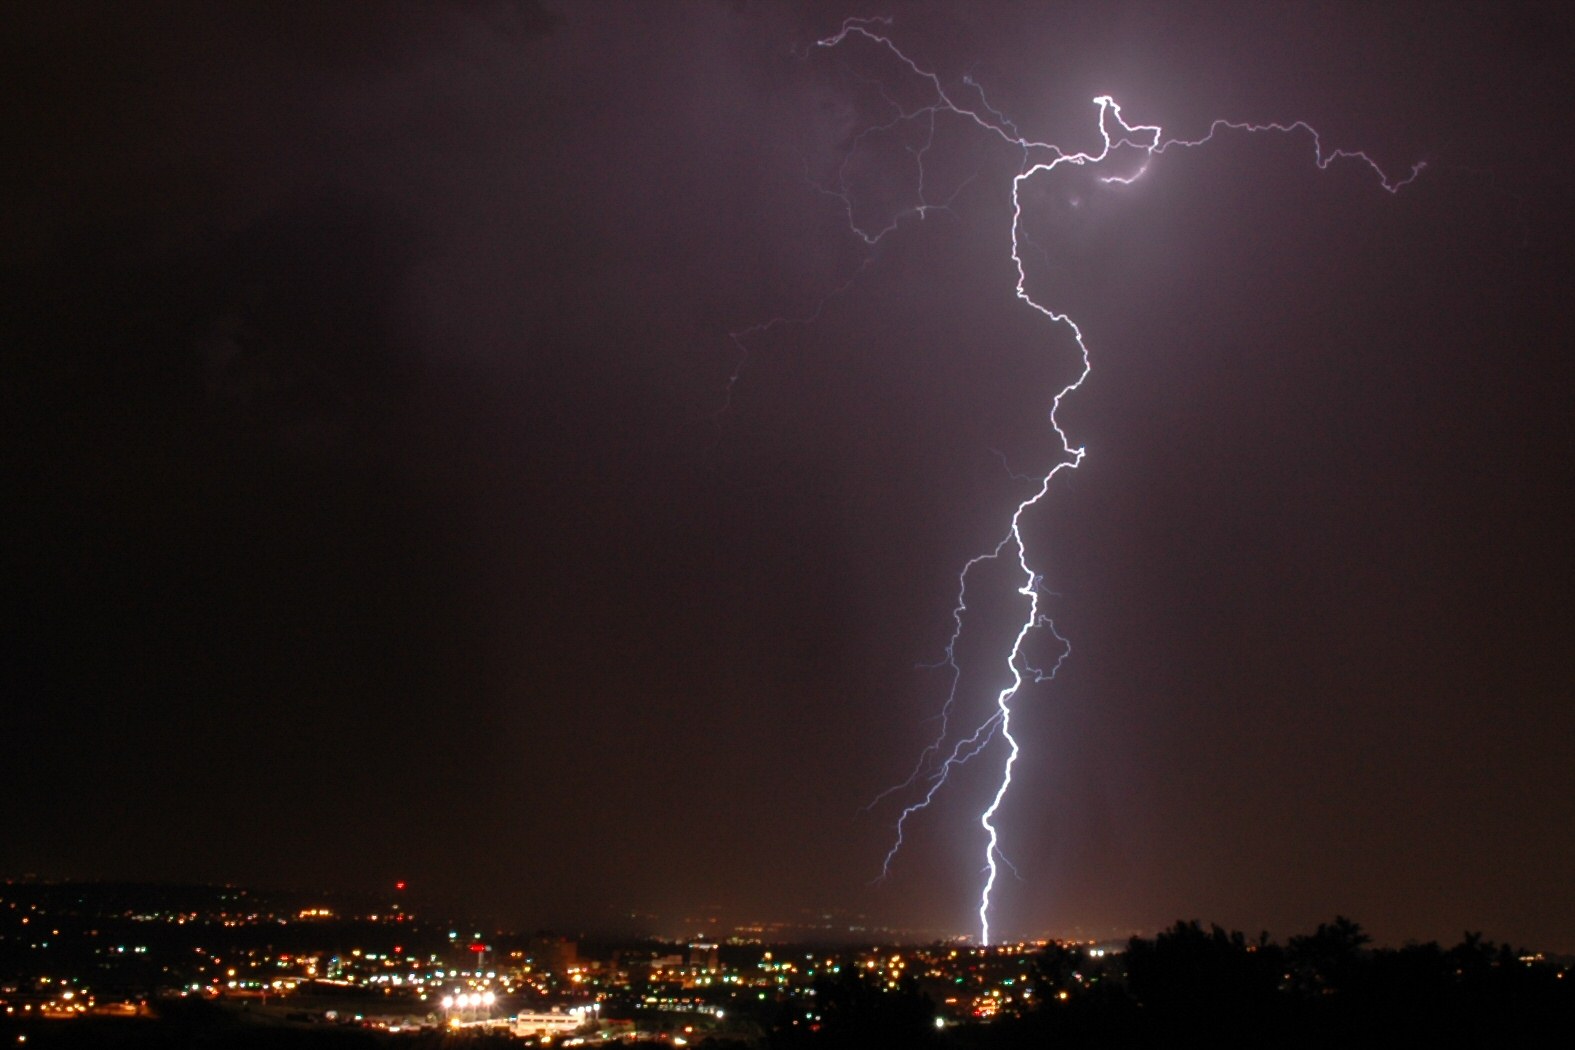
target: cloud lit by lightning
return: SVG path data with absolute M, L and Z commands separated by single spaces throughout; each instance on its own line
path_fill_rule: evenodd
M 954 95 L 937 75 L 912 59 L 889 37 L 890 18 L 850 18 L 832 35 L 816 42 L 821 49 L 858 45 L 878 49 L 896 61 L 929 100 L 905 108 L 881 82 L 865 78 L 891 110 L 890 118 L 866 127 L 853 138 L 831 184 L 813 188 L 839 202 L 851 232 L 870 248 L 908 221 L 949 207 L 967 180 L 942 202 L 929 201 L 924 166 L 941 119 L 960 120 L 1022 152 L 1022 164 L 1012 178 L 1009 252 L 1016 274 L 1015 293 L 1020 302 L 1071 333 L 1081 362 L 1078 374 L 1050 397 L 1048 420 L 1060 447 L 1057 463 L 1031 480 L 1033 491 L 1013 508 L 1002 536 L 993 548 L 968 560 L 958 573 L 952 632 L 938 666 L 950 671 L 950 686 L 933 740 L 923 750 L 905 780 L 877 796 L 870 807 L 893 795 L 911 797 L 896 817 L 893 840 L 881 866 L 883 878 L 902 849 L 909 822 L 933 803 L 957 767 L 977 757 L 999 738 L 1006 748 L 995 790 L 977 820 L 986 840 L 977 914 L 980 944 L 991 944 L 991 906 L 1001 864 L 1005 864 L 997 818 L 1010 792 L 1022 745 L 1013 733 L 1013 703 L 1025 685 L 1052 680 L 1072 649 L 1042 607 L 1044 574 L 1031 563 L 1022 527 L 1025 516 L 1045 499 L 1056 475 L 1080 466 L 1086 451 L 1072 442 L 1057 418 L 1064 399 L 1078 389 L 1090 374 L 1091 361 L 1084 333 L 1071 316 L 1030 294 L 1022 247 L 1034 246 L 1023 229 L 1023 186 L 1066 165 L 1085 168 L 1112 162 L 1119 150 L 1123 167 L 1097 178 L 1102 185 L 1129 186 L 1148 176 L 1156 159 L 1171 150 L 1200 147 L 1227 133 L 1302 135 L 1310 138 L 1316 165 L 1321 171 L 1340 160 L 1366 166 L 1390 195 L 1416 178 L 1426 165 L 1417 162 L 1404 177 L 1392 178 L 1365 152 L 1326 148 L 1319 132 L 1305 122 L 1255 123 L 1214 120 L 1198 138 L 1167 137 L 1158 125 L 1129 124 L 1113 96 L 1096 96 L 1098 150 L 1072 153 L 1055 144 L 1026 137 L 1009 118 L 990 103 L 981 85 L 969 74 Z M 1023 617 L 1002 657 L 1008 677 L 982 722 L 958 728 L 956 713 L 963 674 L 955 655 L 969 607 L 969 581 L 978 565 L 1006 559 L 1015 564 L 1016 592 L 1025 602 Z M 919 129 L 918 144 L 906 147 L 915 171 L 914 202 L 894 210 L 879 226 L 860 224 L 848 171 L 856 152 L 870 138 L 910 127 Z M 831 299 L 847 294 L 874 258 L 868 254 L 855 273 L 800 316 L 775 318 L 731 333 L 740 357 L 726 385 L 729 399 L 749 358 L 749 340 L 780 326 L 813 323 Z M 1048 668 L 1033 667 L 1025 655 L 1025 644 L 1038 631 L 1048 632 L 1060 651 Z

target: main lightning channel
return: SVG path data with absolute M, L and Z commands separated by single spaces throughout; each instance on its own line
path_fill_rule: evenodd
M 986 98 L 983 89 L 970 74 L 961 81 L 977 102 L 962 100 L 949 93 L 939 76 L 904 53 L 888 35 L 891 18 L 850 18 L 832 35 L 816 42 L 819 48 L 836 48 L 857 37 L 886 52 L 927 87 L 934 101 L 912 109 L 901 106 L 882 88 L 880 94 L 895 113 L 889 121 L 865 129 L 848 149 L 835 186 L 815 188 L 842 201 L 851 231 L 870 247 L 877 244 L 909 217 L 921 219 L 951 203 L 931 204 L 925 197 L 924 161 L 934 142 L 935 121 L 943 115 L 959 118 L 1022 152 L 1023 163 L 1011 182 L 1010 256 L 1016 271 L 1015 297 L 1052 323 L 1067 327 L 1079 351 L 1080 371 L 1052 397 L 1048 420 L 1060 444 L 1060 459 L 1034 482 L 1034 491 L 1016 505 L 1004 536 L 993 549 L 969 559 L 959 573 L 953 631 L 939 665 L 951 669 L 951 684 L 934 740 L 924 749 L 907 779 L 882 793 L 871 804 L 921 783 L 922 794 L 898 814 L 893 842 L 881 865 L 884 878 L 902 847 L 908 822 L 933 802 L 954 769 L 981 753 L 998 736 L 1006 742 L 1007 753 L 996 789 L 977 820 L 986 838 L 982 886 L 977 910 L 981 944 L 991 944 L 991 905 L 1001 863 L 1006 863 L 996 819 L 1009 794 L 1022 747 L 1013 730 L 1013 702 L 1024 685 L 1052 679 L 1070 653 L 1070 644 L 1041 610 L 1042 574 L 1031 565 L 1022 529 L 1023 518 L 1047 496 L 1054 477 L 1083 463 L 1085 448 L 1073 445 L 1058 419 L 1063 400 L 1082 386 L 1092 370 L 1089 350 L 1080 326 L 1068 315 L 1031 295 L 1021 245 L 1028 239 L 1023 230 L 1022 188 L 1027 181 L 1063 166 L 1099 165 L 1124 146 L 1136 150 L 1142 161 L 1127 172 L 1098 177 L 1103 184 L 1130 185 L 1146 176 L 1154 159 L 1169 150 L 1200 147 L 1224 132 L 1305 134 L 1311 137 L 1316 165 L 1322 171 L 1341 159 L 1363 164 L 1374 173 L 1383 189 L 1393 195 L 1423 172 L 1426 163 L 1416 163 L 1404 177 L 1392 178 L 1365 152 L 1325 148 L 1320 132 L 1303 121 L 1258 124 L 1218 119 L 1197 139 L 1166 138 L 1158 125 L 1128 124 L 1113 96 L 1096 96 L 1099 150 L 1071 153 L 1052 143 L 1029 139 Z M 961 675 L 955 649 L 962 634 L 969 576 L 978 565 L 1010 556 L 1021 575 L 1016 592 L 1026 599 L 1026 613 L 1005 656 L 1008 683 L 997 692 L 989 716 L 949 747 Z M 918 203 L 896 211 L 880 229 L 867 229 L 858 224 L 846 178 L 848 163 L 866 137 L 920 119 L 928 124 L 922 147 L 910 150 L 918 169 Z M 1023 651 L 1029 636 L 1042 626 L 1061 644 L 1061 653 L 1047 672 L 1026 664 Z M 820 314 L 818 306 L 809 317 L 776 319 L 732 335 L 746 359 L 745 336 L 785 323 L 807 323 Z M 847 292 L 851 279 L 826 298 Z M 730 392 L 740 376 L 736 369 L 727 386 Z

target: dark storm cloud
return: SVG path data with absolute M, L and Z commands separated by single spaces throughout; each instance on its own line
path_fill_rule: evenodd
M 944 646 L 956 567 L 997 540 L 1021 472 L 1047 462 L 1044 394 L 1074 366 L 1065 338 L 1014 301 L 1004 225 L 1010 151 L 943 127 L 930 173 L 956 205 L 900 230 L 817 322 L 760 335 L 724 413 L 735 329 L 809 311 L 865 258 L 838 203 L 816 192 L 882 102 L 868 78 L 894 70 L 867 54 L 811 49 L 847 12 L 795 5 L 458 4 L 354 6 L 11 6 L 5 16 L 5 357 L 7 641 L 22 758 L 6 766 L 5 869 L 362 886 L 393 878 L 525 922 L 600 922 L 624 908 L 680 911 L 707 900 L 750 914 L 842 906 L 914 927 L 969 927 L 983 766 L 925 823 L 890 883 L 870 889 L 890 812 L 858 808 L 909 768 L 946 683 L 914 669 Z M 1002 891 L 1006 929 L 1111 932 L 1192 915 L 1285 933 L 1344 910 L 1387 937 L 1454 937 L 1462 925 L 1554 948 L 1572 937 L 1554 874 L 1568 868 L 1568 802 L 1552 788 L 1567 757 L 1566 589 L 1568 207 L 1555 101 L 1568 96 L 1568 20 L 1551 7 L 1392 6 L 1380 9 L 1142 4 L 1090 7 L 903 5 L 893 31 L 952 82 L 971 71 L 1025 130 L 1082 149 L 1095 145 L 1092 95 L 1115 92 L 1133 117 L 1196 133 L 1213 117 L 1311 119 L 1397 168 L 1425 156 L 1429 177 L 1392 199 L 1357 170 L 1313 170 L 1304 142 L 1249 142 L 1165 158 L 1160 176 L 1123 195 L 1061 181 L 1029 188 L 1045 281 L 1091 335 L 1096 371 L 1063 417 L 1091 456 L 1030 526 L 1075 653 L 1063 683 L 1028 699 L 1021 787 L 1002 827 L 1026 880 Z M 907 140 L 859 155 L 860 218 L 903 196 Z M 984 638 L 963 647 L 980 705 L 996 652 Z
M 38 798 L 90 818 L 58 838 L 17 833 L 7 863 L 17 868 L 174 873 L 192 864 L 181 845 L 190 824 L 214 824 L 264 794 L 278 801 L 254 835 L 217 835 L 202 877 L 240 876 L 267 842 L 309 842 L 313 833 L 282 815 L 326 807 L 312 786 L 352 739 L 380 740 L 381 769 L 395 775 L 409 749 L 409 714 L 443 664 L 434 609 L 444 605 L 442 508 L 459 497 L 421 468 L 419 433 L 433 425 L 421 391 L 428 349 L 416 339 L 406 284 L 419 255 L 431 158 L 451 147 L 454 100 L 423 85 L 434 67 L 511 55 L 560 21 L 533 4 L 384 6 L 372 11 L 172 4 L 11 7 L 5 36 L 8 229 L 6 254 L 8 548 L 14 684 L 30 701 L 12 722 L 40 746 L 8 770 L 20 822 L 65 823 L 36 810 Z M 384 790 L 390 803 L 413 799 L 392 774 Z M 84 860 L 82 841 L 107 838 Z
M 672 604 L 725 607 L 736 584 L 707 600 L 677 596 L 716 538 L 683 497 L 705 473 L 733 309 L 696 304 L 716 259 L 674 265 L 698 225 L 737 250 L 761 206 L 704 181 L 729 165 L 732 131 L 760 107 L 725 11 L 700 7 L 653 58 L 640 34 L 668 28 L 650 9 L 573 12 L 591 23 L 574 50 L 552 50 L 542 36 L 565 20 L 531 5 L 397 6 L 359 13 L 186 6 L 13 11 L 13 238 L 8 238 L 9 469 L 16 503 L 7 525 L 18 688 L 35 698 L 12 725 L 40 745 L 7 772 L 16 789 L 8 865 L 49 870 L 275 880 L 380 880 L 395 869 L 502 911 L 592 917 L 644 875 L 599 865 L 568 892 L 545 870 L 518 890 L 518 851 L 503 850 L 485 888 L 433 852 L 422 828 L 474 833 L 500 819 L 529 843 L 591 825 L 599 799 L 636 794 L 682 756 L 663 753 L 702 677 L 754 678 L 748 654 L 690 673 L 688 652 L 713 643 L 711 612 L 673 626 Z M 704 375 L 685 376 L 698 325 L 711 314 Z M 665 816 L 639 809 L 609 822 L 608 840 Z M 599 759 L 563 749 L 564 740 L 595 732 Z M 201 860 L 182 847 L 192 824 L 210 828 Z M 35 804 L 47 798 L 83 819 L 61 822 Z M 674 146 L 710 136 L 709 155 Z M 634 82 L 683 88 L 628 95 Z M 604 793 L 567 790 L 606 776 Z

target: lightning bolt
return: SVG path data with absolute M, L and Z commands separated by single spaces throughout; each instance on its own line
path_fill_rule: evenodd
M 1080 466 L 1086 450 L 1073 444 L 1058 419 L 1063 400 L 1079 389 L 1092 370 L 1088 346 L 1081 327 L 1068 315 L 1031 295 L 1022 246 L 1034 247 L 1023 228 L 1023 186 L 1066 165 L 1081 167 L 1100 165 L 1125 147 L 1138 161 L 1126 170 L 1098 177 L 1102 184 L 1128 186 L 1147 176 L 1156 159 L 1171 150 L 1199 147 L 1228 132 L 1309 136 L 1319 171 L 1341 160 L 1367 166 L 1387 193 L 1394 194 L 1421 174 L 1426 163 L 1416 163 L 1404 177 L 1393 178 L 1366 152 L 1326 148 L 1319 132 L 1307 123 L 1248 123 L 1217 119 L 1196 139 L 1166 137 L 1158 125 L 1128 124 L 1113 96 L 1096 96 L 1099 149 L 1072 153 L 1052 143 L 1031 139 L 989 101 L 972 74 L 962 77 L 962 95 L 951 93 L 938 75 L 909 57 L 890 37 L 891 18 L 847 18 L 836 33 L 817 42 L 818 48 L 835 49 L 856 41 L 884 52 L 925 88 L 930 101 L 904 108 L 880 82 L 868 79 L 892 111 L 890 120 L 866 128 L 851 141 L 832 186 L 814 185 L 815 190 L 840 202 L 852 233 L 873 248 L 908 219 L 922 219 L 952 203 L 961 186 L 944 203 L 929 203 L 925 183 L 925 164 L 940 118 L 959 119 L 1021 151 L 1023 160 L 1011 184 L 1010 257 L 1016 272 L 1015 296 L 1029 308 L 1071 333 L 1081 362 L 1078 374 L 1051 397 L 1048 419 L 1060 447 L 1058 461 L 1047 471 L 1030 479 L 1034 490 L 1014 508 L 1004 535 L 993 548 L 968 560 L 959 572 L 952 633 L 937 667 L 949 668 L 952 678 L 934 739 L 921 753 L 907 779 L 877 796 L 870 807 L 891 795 L 916 790 L 917 798 L 901 810 L 895 822 L 894 839 L 881 866 L 884 879 L 902 848 L 908 823 L 934 801 L 956 768 L 979 755 L 999 736 L 1007 748 L 996 789 L 977 821 L 985 836 L 983 879 L 977 910 L 980 944 L 991 944 L 991 904 L 1001 865 L 1006 863 L 996 819 L 1008 797 L 1022 749 L 1013 731 L 1014 702 L 1025 685 L 1052 680 L 1072 649 L 1041 608 L 1043 574 L 1031 565 L 1022 527 L 1025 516 L 1045 499 L 1057 474 Z M 1004 656 L 1007 684 L 998 690 L 988 716 L 966 733 L 953 731 L 962 673 L 955 652 L 963 631 L 970 576 L 979 565 L 1004 558 L 1014 561 L 1019 582 L 1015 592 L 1026 600 L 1026 612 Z M 921 145 L 907 147 L 917 171 L 914 203 L 896 210 L 881 227 L 865 227 L 858 222 L 847 171 L 855 153 L 871 137 L 911 125 L 923 128 Z M 730 395 L 747 360 L 749 337 L 778 326 L 813 322 L 829 299 L 846 293 L 864 270 L 864 266 L 802 317 L 774 319 L 731 334 L 741 358 L 727 384 Z M 1024 658 L 1025 643 L 1039 629 L 1047 630 L 1062 649 L 1049 670 L 1034 668 Z

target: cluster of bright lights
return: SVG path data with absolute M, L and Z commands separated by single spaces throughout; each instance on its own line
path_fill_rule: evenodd
M 1223 132 L 1304 134 L 1311 139 L 1315 163 L 1320 170 L 1341 159 L 1364 164 L 1376 175 L 1382 188 L 1392 194 L 1418 176 L 1425 165 L 1417 163 L 1404 178 L 1392 178 L 1365 152 L 1326 149 L 1318 131 L 1304 122 L 1256 124 L 1216 120 L 1196 139 L 1166 137 L 1159 126 L 1127 124 L 1118 103 L 1110 95 L 1094 98 L 1100 146 L 1095 151 L 1070 152 L 1052 143 L 1027 138 L 987 100 L 979 83 L 964 76 L 958 95 L 950 92 L 937 74 L 920 66 L 887 36 L 892 21 L 886 18 L 851 18 L 817 45 L 831 50 L 857 38 L 893 57 L 924 90 L 931 101 L 906 109 L 883 89 L 882 96 L 893 110 L 891 118 L 854 136 L 834 185 L 817 187 L 843 204 L 851 231 L 871 247 L 910 218 L 923 220 L 931 211 L 947 208 L 951 201 L 933 202 L 926 197 L 924 167 L 939 118 L 959 119 L 1021 151 L 1022 162 L 1011 184 L 1010 256 L 1016 271 L 1015 296 L 1030 308 L 1071 333 L 1082 363 L 1078 375 L 1050 398 L 1049 423 L 1060 445 L 1058 462 L 1033 480 L 1035 490 L 1012 511 L 1005 533 L 993 548 L 967 561 L 959 573 L 953 630 L 942 665 L 951 671 L 951 688 L 941 712 L 938 734 L 922 753 L 908 778 L 885 793 L 917 790 L 917 799 L 904 807 L 896 820 L 894 840 L 882 866 L 883 877 L 902 846 L 908 821 L 931 804 L 955 768 L 981 753 L 999 736 L 1008 746 L 997 787 L 978 819 L 986 839 L 978 912 L 980 944 L 991 944 L 991 902 L 1003 858 L 996 818 L 1010 789 L 1021 746 L 1012 731 L 1013 702 L 1023 685 L 1052 679 L 1071 649 L 1041 607 L 1043 574 L 1031 565 L 1021 526 L 1026 513 L 1044 499 L 1056 474 L 1081 464 L 1085 449 L 1072 444 L 1057 418 L 1064 398 L 1080 387 L 1091 369 L 1084 333 L 1069 315 L 1031 295 L 1024 261 L 1021 193 L 1025 182 L 1066 165 L 1082 168 L 1103 164 L 1116 153 L 1135 162 L 1097 180 L 1107 186 L 1129 186 L 1145 176 L 1156 158 L 1170 150 L 1201 146 Z M 964 732 L 953 730 L 953 715 L 962 674 L 955 655 L 968 605 L 968 581 L 977 565 L 1009 557 L 1020 574 L 1016 594 L 1025 599 L 1026 611 L 1005 656 L 1008 683 L 998 691 L 987 718 Z M 916 166 L 915 202 L 894 211 L 879 229 L 859 224 L 847 175 L 850 160 L 868 137 L 909 124 L 926 129 L 922 147 L 908 149 Z M 729 398 L 749 357 L 749 340 L 784 325 L 813 323 L 830 299 L 847 293 L 874 258 L 868 255 L 853 276 L 825 296 L 804 316 L 780 317 L 731 333 L 740 357 L 727 386 Z M 1047 670 L 1031 666 L 1023 656 L 1026 640 L 1040 628 L 1052 635 L 1061 652 Z
M 490 991 L 480 992 L 468 992 L 458 991 L 454 994 L 444 996 L 441 1003 L 445 1010 L 461 1010 L 481 1008 L 491 1008 L 496 1002 L 496 994 Z

